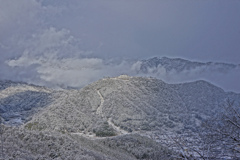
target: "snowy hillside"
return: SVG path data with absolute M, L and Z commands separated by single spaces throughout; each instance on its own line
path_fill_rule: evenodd
M 146 152 L 145 156 L 154 157 L 156 153 L 148 152 L 146 148 L 140 152 L 126 148 L 127 153 L 124 151 L 118 152 L 119 147 L 128 147 L 124 145 L 130 141 L 132 146 L 136 143 L 140 143 L 139 139 L 133 139 L 136 135 L 145 137 L 142 140 L 150 143 L 153 150 L 157 147 L 163 147 L 155 144 L 155 138 L 148 139 L 151 137 L 157 137 L 163 134 L 183 135 L 186 133 L 197 133 L 201 128 L 202 122 L 214 116 L 223 111 L 222 105 L 229 99 L 240 102 L 240 95 L 232 92 L 227 92 L 205 81 L 197 81 L 188 83 L 174 84 L 165 83 L 164 81 L 152 78 L 132 77 L 125 75 L 120 76 L 112 78 L 106 78 L 93 83 L 79 90 L 55 90 L 23 83 L 16 83 L 8 81 L 1 81 L 0 100 L 0 110 L 3 122 L 8 126 L 18 125 L 22 130 L 18 131 L 11 131 L 11 127 L 7 131 L 19 134 L 24 130 L 24 134 L 31 134 L 32 131 L 38 137 L 37 133 L 52 134 L 55 136 L 62 134 L 69 135 L 71 139 L 83 139 L 74 145 L 82 144 L 84 140 L 89 145 L 93 141 L 102 147 L 106 145 L 113 145 L 111 141 L 116 141 L 120 144 L 114 150 L 113 155 L 103 151 L 100 152 L 102 156 L 118 156 L 122 157 L 128 153 L 130 157 L 135 158 Z M 96 154 L 96 149 L 91 145 L 87 147 Z M 114 137 L 114 139 L 108 140 L 104 137 Z M 119 142 L 120 138 L 124 140 L 124 144 Z M 163 152 L 170 152 L 166 147 Z M 160 155 L 169 156 L 159 152 Z M 144 141 L 143 147 L 146 145 Z

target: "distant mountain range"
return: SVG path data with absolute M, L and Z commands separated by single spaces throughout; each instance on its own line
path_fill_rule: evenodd
M 207 62 L 205 63 L 186 60 L 179 58 L 169 58 L 165 57 L 159 58 L 155 57 L 147 60 L 143 60 L 133 63 L 131 70 L 132 74 L 129 75 L 148 77 L 152 77 L 156 78 L 161 79 L 168 83 L 181 83 L 195 81 L 200 80 L 204 80 L 213 83 L 213 84 L 222 88 L 228 91 L 232 91 L 240 93 L 240 86 L 235 84 L 238 84 L 238 80 L 236 80 L 240 78 L 240 64 L 234 64 L 214 62 Z
M 2 81 L 5 77 L 8 80 L 21 81 L 38 85 L 42 85 L 54 88 L 73 88 L 78 89 L 105 77 L 115 77 L 124 74 L 131 76 L 154 77 L 162 80 L 168 83 L 178 83 L 189 82 L 199 80 L 205 80 L 214 84 L 228 91 L 240 92 L 240 86 L 235 85 L 240 77 L 240 65 L 234 64 L 211 62 L 204 63 L 200 62 L 196 62 L 179 58 L 169 58 L 165 57 L 159 58 L 157 57 L 145 60 L 105 60 L 98 58 L 57 58 L 49 59 L 41 57 L 34 60 L 30 59 L 26 64 L 19 60 L 9 60 L 7 64 L 8 68 L 2 69 L 4 74 L 0 78 Z M 33 64 L 29 63 L 33 60 Z
M 17 83 L 9 81 L 0 81 L 0 111 L 3 122 L 7 125 L 14 126 L 18 126 L 24 130 L 27 135 L 33 132 L 36 134 L 46 132 L 50 132 L 54 135 L 62 134 L 67 135 L 68 138 L 79 141 L 77 145 L 81 145 L 86 141 L 88 148 L 94 155 L 99 154 L 103 157 L 110 159 L 144 159 L 144 156 L 148 157 L 154 157 L 153 152 L 148 152 L 147 148 L 154 150 L 162 145 L 156 145 L 154 140 L 149 139 L 149 135 L 154 132 L 162 134 L 183 134 L 189 132 L 195 133 L 200 129 L 203 121 L 215 116 L 223 110 L 222 106 L 227 99 L 235 100 L 236 102 L 240 102 L 240 95 L 232 92 L 227 92 L 205 81 L 197 81 L 188 83 L 174 84 L 165 83 L 164 81 L 152 78 L 132 77 L 125 75 L 113 78 L 106 78 L 93 83 L 79 90 L 56 90 L 24 83 Z M 125 144 L 131 141 L 131 145 L 135 145 L 140 141 L 135 139 L 136 135 L 142 136 L 142 141 L 148 141 L 151 145 L 147 147 L 146 144 L 142 144 L 143 149 L 140 154 L 130 148 L 126 148 Z M 189 66 L 188 61 L 176 60 L 172 61 L 177 65 L 167 68 L 170 70 L 180 65 L 179 72 L 186 68 L 190 68 L 197 64 Z M 119 146 L 114 144 L 115 148 L 111 148 L 111 154 L 104 151 L 100 151 L 92 146 L 90 140 L 107 150 L 112 141 L 118 142 Z M 169 59 L 156 59 L 146 62 L 150 66 L 161 62 L 167 66 Z M 166 148 L 164 149 L 168 154 L 158 153 L 159 154 L 168 157 L 171 151 Z M 114 137 L 111 141 L 100 137 Z M 82 142 L 76 139 L 82 137 Z M 237 66 L 227 65 L 229 68 Z M 120 138 L 124 144 L 119 142 Z M 197 65 L 205 65 L 201 63 Z M 125 158 L 121 157 L 125 154 Z M 28 152 L 30 150 L 25 148 Z
M 233 69 L 235 69 L 238 67 L 240 67 L 240 65 L 230 64 L 227 63 L 211 62 L 204 63 L 200 62 L 195 62 L 179 58 L 171 58 L 163 57 L 161 58 L 156 57 L 149 59 L 136 62 L 135 65 L 139 65 L 137 66 L 139 67 L 137 71 L 139 73 L 149 74 L 147 73 L 154 73 L 158 72 L 158 69 L 163 68 L 168 72 L 174 71 L 178 73 L 186 71 L 194 70 L 198 68 L 200 68 L 204 71 L 205 70 L 209 70 L 214 71 L 223 72 L 223 73 Z

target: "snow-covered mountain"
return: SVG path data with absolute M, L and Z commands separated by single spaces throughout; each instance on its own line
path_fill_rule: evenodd
M 98 131 L 107 124 L 114 133 L 118 134 L 134 132 L 143 130 L 148 131 L 154 131 L 158 130 L 165 131 L 174 131 L 184 132 L 185 129 L 190 129 L 195 130 L 200 125 L 201 121 L 209 117 L 211 117 L 221 110 L 221 106 L 227 98 L 236 100 L 240 100 L 240 94 L 229 93 L 205 81 L 199 81 L 181 84 L 168 84 L 160 80 L 149 78 L 122 76 L 120 77 L 103 79 L 89 85 L 80 90 L 63 91 L 55 102 L 51 104 L 39 114 L 32 117 L 34 118 L 28 123 L 37 123 L 41 127 L 59 130 L 69 130 L 69 132 L 88 132 L 92 134 L 97 134 Z M 119 126 L 121 130 L 118 129 Z
M 171 58 L 163 57 L 161 58 L 156 57 L 149 59 L 136 62 L 135 65 L 138 65 L 138 73 L 142 73 L 146 74 L 151 73 L 157 73 L 159 69 L 163 68 L 168 72 L 174 71 L 178 73 L 180 72 L 184 72 L 197 69 L 198 68 L 202 68 L 202 71 L 207 70 L 222 72 L 222 73 L 227 72 L 240 66 L 240 65 L 230 64 L 227 63 L 211 62 L 204 63 L 200 62 L 195 62 L 179 58 Z
M 222 105 L 228 99 L 234 100 L 240 102 L 240 95 L 232 92 L 227 92 L 205 81 L 197 81 L 188 83 L 172 84 L 165 83 L 164 81 L 152 78 L 133 77 L 122 75 L 122 76 L 111 78 L 106 78 L 93 83 L 79 90 L 54 90 L 43 87 L 8 81 L 0 81 L 0 109 L 1 117 L 6 125 L 17 125 L 28 133 L 29 132 L 39 133 L 46 132 L 50 132 L 55 135 L 62 134 L 66 134 L 77 141 L 82 144 L 78 139 L 82 137 L 84 141 L 94 140 L 99 145 L 112 145 L 113 141 L 117 142 L 119 146 L 113 145 L 116 147 L 113 155 L 103 151 L 97 151 L 104 157 L 119 156 L 119 154 L 141 154 L 127 148 L 127 152 L 123 151 L 114 154 L 120 148 L 126 143 L 130 142 L 136 145 L 135 142 L 139 144 L 139 140 L 132 141 L 136 135 L 143 136 L 155 147 L 158 145 L 147 137 L 153 133 L 167 134 L 183 134 L 189 132 L 193 133 L 198 132 L 203 121 L 213 117 L 223 110 Z M 149 154 L 147 149 L 140 153 L 146 153 L 146 156 L 154 156 Z M 111 140 L 106 140 L 100 137 L 115 137 Z M 88 146 L 92 152 L 96 153 L 96 148 Z M 135 159 L 131 155 L 128 159 Z M 161 152 L 157 154 L 166 155 Z M 123 157 L 118 159 L 127 159 Z M 17 130 L 15 132 L 20 134 Z M 118 141 L 124 142 L 124 144 Z
M 53 130 L 69 130 L 69 132 L 78 132 L 87 131 L 93 134 L 99 129 L 98 126 L 104 126 L 105 123 L 109 124 L 110 128 L 112 127 L 114 132 L 121 133 L 116 127 L 122 128 L 122 133 L 129 132 L 143 130 L 149 131 L 158 130 L 173 130 L 183 131 L 187 128 L 195 129 L 199 124 L 199 120 L 205 119 L 213 115 L 221 110 L 220 106 L 227 98 L 240 101 L 240 95 L 232 92 L 227 92 L 205 81 L 197 81 L 188 83 L 174 84 L 168 84 L 160 80 L 152 78 L 147 78 L 124 76 L 120 76 L 115 78 L 105 78 L 89 85 L 79 90 L 61 90 L 59 91 L 23 83 L 16 83 L 9 81 L 1 81 L 0 86 L 0 109 L 2 116 L 6 123 L 37 123 L 42 127 Z

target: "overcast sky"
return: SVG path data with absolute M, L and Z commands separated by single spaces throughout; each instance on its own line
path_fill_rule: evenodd
M 50 25 L 54 26 L 60 29 L 63 28 L 69 29 L 75 37 L 81 39 L 85 49 L 92 50 L 96 55 L 108 57 L 120 57 L 147 58 L 153 56 L 168 56 L 181 57 L 205 61 L 213 60 L 222 61 L 226 61 L 236 63 L 240 63 L 240 1 L 238 0 L 154 0 L 94 0 L 96 1 L 88 0 L 65 0 L 65 3 L 58 2 L 64 0 L 52 0 L 48 2 L 50 0 L 45 0 L 45 6 L 52 5 L 59 7 L 68 7 L 65 11 L 49 20 Z
M 0 62 L 0 73 L 1 79 L 13 79 L 30 82 L 40 82 L 43 80 L 53 83 L 54 80 L 61 78 L 60 71 L 65 71 L 64 74 L 74 76 L 72 84 L 76 83 L 81 76 L 86 78 L 80 80 L 85 83 L 95 80 L 101 75 L 114 76 L 124 72 L 127 66 L 126 62 L 121 60 L 132 59 L 146 59 L 156 56 L 179 57 L 197 61 L 217 61 L 240 64 L 240 0 L 0 0 L 0 53 L 1 57 Z M 119 63 L 114 66 L 105 65 L 104 59 L 120 59 Z M 74 71 L 69 69 L 69 65 L 76 70 L 84 68 L 88 69 L 76 75 Z M 59 70 L 58 66 L 64 65 L 67 65 Z

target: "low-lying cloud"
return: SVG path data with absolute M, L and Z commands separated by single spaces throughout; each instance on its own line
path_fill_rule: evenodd
M 186 66 L 189 66 L 182 69 L 179 69 L 182 67 L 172 67 L 173 66 L 175 65 L 174 62 L 167 65 L 156 64 L 155 66 L 146 66 L 142 61 L 138 61 L 132 65 L 132 70 L 139 76 L 149 76 L 161 79 L 169 83 L 180 83 L 193 81 L 200 80 L 205 80 L 214 84 L 222 88 L 227 91 L 231 91 L 240 92 L 240 86 L 236 84 L 238 84 L 238 80 L 240 77 L 240 65 L 229 64 L 223 63 L 215 63 L 211 62 L 207 63 L 194 62 L 188 61 L 185 65 L 185 62 L 181 62 Z M 145 65 L 145 68 L 140 68 Z M 171 66 L 170 70 L 168 66 Z M 175 60 L 173 59 L 168 59 L 171 60 Z
M 31 57 L 26 54 L 16 60 L 11 60 L 6 63 L 13 68 L 17 68 L 28 69 L 34 66 L 35 74 L 31 73 L 32 78 L 34 79 L 38 78 L 38 82 L 40 82 L 44 85 L 55 87 L 65 87 L 63 88 L 70 87 L 79 88 L 84 86 L 99 79 L 103 78 L 107 76 L 117 76 L 122 74 L 130 68 L 130 64 L 124 61 L 118 64 L 114 63 L 108 63 L 98 58 L 80 58 L 76 57 L 66 58 L 60 58 L 56 56 L 47 57 L 46 55 L 38 57 Z M 34 80 L 29 83 L 37 83 Z

